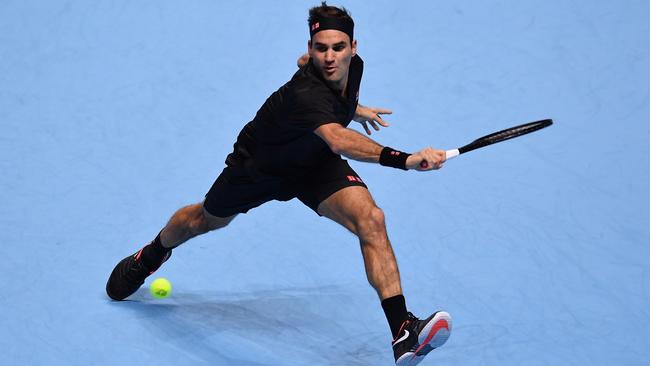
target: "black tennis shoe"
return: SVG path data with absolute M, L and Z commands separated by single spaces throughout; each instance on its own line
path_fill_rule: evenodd
M 424 357 L 432 350 L 441 346 L 446 342 L 450 335 L 452 324 L 450 315 L 444 311 L 438 311 L 422 321 L 409 312 L 408 317 L 403 323 L 396 338 L 392 343 L 396 366 L 414 366 L 421 362 Z
M 161 263 L 156 268 L 150 269 L 142 262 L 141 257 L 143 249 L 140 249 L 138 252 L 125 258 L 116 265 L 109 278 L 106 286 L 106 290 L 109 297 L 114 300 L 123 300 L 137 291 L 138 288 L 141 287 L 147 277 L 155 272 L 164 262 L 168 260 L 171 255 L 171 249 L 166 255 Z

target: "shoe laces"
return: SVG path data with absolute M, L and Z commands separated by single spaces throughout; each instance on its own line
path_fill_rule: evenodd
M 407 320 L 413 322 L 421 320 L 415 316 L 415 315 L 410 312 L 407 312 Z
M 124 276 L 127 281 L 133 283 L 138 283 L 142 282 L 144 278 L 148 275 L 150 271 L 144 264 L 141 260 L 135 259 L 132 263 L 128 268 Z

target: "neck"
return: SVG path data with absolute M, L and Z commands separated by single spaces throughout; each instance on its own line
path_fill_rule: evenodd
M 340 91 L 341 95 L 344 96 L 345 96 L 347 91 L 347 87 L 348 75 L 347 75 L 339 82 L 330 84 L 334 89 Z

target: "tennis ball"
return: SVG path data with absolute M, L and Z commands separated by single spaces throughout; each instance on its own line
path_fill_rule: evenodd
M 165 298 L 171 295 L 172 289 L 172 285 L 167 279 L 163 278 L 158 278 L 151 282 L 150 287 L 150 291 L 151 295 L 155 298 Z

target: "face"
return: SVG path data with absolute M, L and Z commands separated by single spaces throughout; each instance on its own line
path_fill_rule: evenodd
M 349 68 L 352 57 L 356 55 L 356 40 L 350 44 L 350 38 L 346 33 L 336 30 L 324 30 L 315 34 L 312 39 L 308 44 L 308 51 L 313 63 L 321 73 L 325 79 L 338 89 L 343 90 L 347 83 Z

